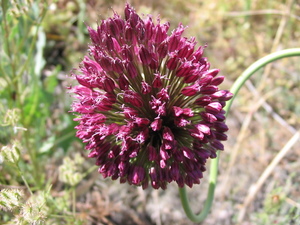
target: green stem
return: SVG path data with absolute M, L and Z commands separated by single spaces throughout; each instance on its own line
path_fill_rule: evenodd
M 72 186 L 71 190 L 72 196 L 72 211 L 74 218 L 76 214 L 76 190 L 75 186 Z
M 90 174 L 92 172 L 98 169 L 100 167 L 96 166 L 92 166 L 88 171 L 83 174 L 83 178 Z
M 27 57 L 20 70 L 16 75 L 12 81 L 20 84 L 22 75 L 28 70 L 28 65 L 31 59 L 35 49 L 39 31 L 42 22 L 46 14 L 48 9 L 47 7 L 47 3 L 44 3 L 41 14 L 36 23 L 32 21 L 31 29 L 35 24 L 36 30 L 33 37 L 32 41 L 30 45 Z M 30 142 L 30 131 L 25 132 L 25 144 L 32 163 L 33 172 L 32 170 L 33 177 L 37 187 L 40 189 L 43 187 L 43 183 L 44 181 L 40 174 L 42 168 L 42 164 L 37 158 L 37 153 L 36 148 L 34 148 Z M 19 104 L 19 108 L 21 109 L 22 119 L 22 124 L 26 127 L 30 127 L 31 118 L 30 115 L 36 109 L 38 102 L 38 98 L 37 94 L 34 98 L 34 103 L 31 107 L 30 114 L 25 116 L 24 109 L 24 103 L 19 96 L 18 98 Z M 33 85 L 32 89 L 35 91 L 35 89 L 37 86 L 37 81 L 35 78 L 32 83 Z M 16 93 L 20 95 L 23 90 L 21 90 Z
M 272 53 L 260 59 L 247 68 L 242 74 L 235 82 L 232 87 L 230 91 L 234 94 L 232 100 L 228 101 L 224 109 L 227 115 L 234 99 L 241 88 L 250 77 L 258 70 L 266 65 L 279 59 L 284 58 L 296 56 L 300 56 L 300 48 L 295 48 L 291 49 L 288 49 Z M 200 214 L 195 214 L 190 207 L 185 187 L 179 188 L 179 192 L 181 200 L 182 205 L 187 216 L 191 221 L 198 223 L 203 221 L 207 216 L 211 208 L 214 196 L 214 192 L 216 184 L 217 179 L 218 171 L 219 151 L 216 158 L 211 160 L 210 170 L 209 185 L 208 193 L 206 203 L 205 201 L 204 207 Z
M 17 167 L 19 174 L 24 182 L 24 183 L 31 195 L 33 195 L 32 191 L 23 173 L 19 166 L 17 164 Z
M 226 111 L 226 115 L 227 115 L 229 111 L 233 101 L 236 96 L 236 95 L 240 89 L 249 78 L 257 71 L 261 68 L 270 63 L 282 58 L 292 57 L 296 56 L 300 56 L 300 48 L 294 48 L 290 49 L 287 49 L 272 53 L 260 59 L 247 68 L 242 74 L 235 82 L 232 87 L 230 91 L 234 94 L 233 98 L 227 103 L 224 109 Z
M 9 38 L 11 30 L 10 23 L 9 25 L 6 16 L 7 9 L 8 5 L 7 6 L 8 2 L 3 0 L 1 6 L 2 11 L 3 9 L 3 20 L 2 24 L 4 32 L 3 39 L 4 44 L 3 47 L 5 53 L 6 51 L 7 57 L 8 57 L 11 69 L 11 73 L 12 79 L 9 78 L 10 74 L 8 74 L 3 71 L 2 73 L 4 77 L 8 76 L 7 80 L 9 81 L 8 84 L 10 95 L 11 98 L 8 99 L 9 101 L 10 106 L 14 106 L 14 102 L 15 94 L 18 95 L 17 90 L 18 90 L 18 86 L 17 82 L 13 82 L 12 80 L 16 77 L 16 70 L 15 61 L 13 57 L 11 46 L 11 44 L 9 42 Z M 13 102 L 11 101 L 12 99 L 13 101 Z

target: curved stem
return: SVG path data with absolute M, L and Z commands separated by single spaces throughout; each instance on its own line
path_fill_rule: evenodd
M 274 53 L 272 53 L 260 59 L 247 68 L 242 74 L 235 82 L 232 87 L 230 91 L 234 94 L 232 100 L 228 101 L 224 109 L 226 111 L 226 115 L 227 115 L 229 111 L 233 101 L 236 96 L 236 95 L 240 89 L 249 78 L 257 71 L 261 68 L 270 63 L 279 59 L 283 58 L 296 56 L 300 56 L 300 48 L 291 48 L 293 49 L 288 49 L 279 51 Z
M 272 53 L 260 59 L 247 68 L 235 82 L 232 87 L 230 91 L 234 94 L 232 100 L 228 101 L 224 109 L 227 115 L 231 107 L 233 101 L 240 89 L 244 84 L 254 73 L 267 64 L 282 58 L 297 56 L 300 56 L 300 48 L 294 48 L 292 49 L 288 49 Z M 181 200 L 182 205 L 187 216 L 191 221 L 199 223 L 205 219 L 209 212 L 211 208 L 214 196 L 214 192 L 216 184 L 217 179 L 218 171 L 219 151 L 216 158 L 211 160 L 210 170 L 209 185 L 207 199 L 204 205 L 203 209 L 199 215 L 195 214 L 190 207 L 185 187 L 179 188 L 179 192 Z

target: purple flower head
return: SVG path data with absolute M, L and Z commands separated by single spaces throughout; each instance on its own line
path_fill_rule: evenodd
M 153 22 L 151 16 L 142 20 L 128 3 L 125 8 L 125 20 L 116 14 L 111 19 L 103 20 L 96 30 L 88 27 L 92 43 L 89 47 L 89 56 L 85 56 L 80 66 L 80 74 L 74 76 L 80 85 L 71 88 L 77 100 L 72 105 L 73 109 L 78 115 L 77 135 L 86 145 L 86 149 L 90 151 L 89 156 L 96 159 L 96 164 L 103 177 L 120 178 L 121 183 L 125 182 L 147 188 L 149 184 L 153 187 L 165 189 L 168 183 L 174 181 L 181 187 L 200 183 L 207 159 L 216 157 L 216 151 L 224 148 L 221 142 L 227 139 L 225 133 L 228 129 L 225 123 L 225 112 L 223 108 L 232 95 L 229 91 L 219 90 L 218 85 L 224 81 L 224 76 L 218 76 L 219 70 L 210 68 L 210 64 L 203 56 L 204 46 L 196 47 L 195 39 L 183 37 L 184 27 L 180 25 L 168 35 L 169 23 L 162 24 Z

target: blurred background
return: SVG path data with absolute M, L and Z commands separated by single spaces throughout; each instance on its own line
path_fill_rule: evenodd
M 35 206 L 39 210 L 35 216 L 41 224 L 137 224 L 178 225 L 194 224 L 186 218 L 181 205 L 176 184 L 169 184 L 167 191 L 139 188 L 102 178 L 97 172 L 93 160 L 87 158 L 87 154 L 80 140 L 75 137 L 74 122 L 72 113 L 68 113 L 72 99 L 67 88 L 74 82 L 70 77 L 71 71 L 77 68 L 86 53 L 90 40 L 87 32 L 86 25 L 96 28 L 101 20 L 112 16 L 115 11 L 123 17 L 123 10 L 126 2 L 130 3 L 140 15 L 152 14 L 154 18 L 159 16 L 162 22 L 170 21 L 172 31 L 180 22 L 188 27 L 184 33 L 186 37 L 194 36 L 200 45 L 208 45 L 205 52 L 213 68 L 219 68 L 226 79 L 222 85 L 222 89 L 228 89 L 247 67 L 260 58 L 272 52 L 300 46 L 300 3 L 296 0 L 163 0 L 57 0 L 49 1 L 17 0 L 1 0 L 1 34 L 0 45 L 1 49 L 0 92 L 0 144 L 2 153 L 9 149 L 19 158 L 9 160 L 5 152 L 0 159 L 0 189 L 15 189 L 23 191 L 18 199 L 21 205 L 12 210 L 0 211 L 0 221 L 8 224 L 20 221 L 30 224 L 30 219 L 26 220 L 24 205 L 29 208 Z M 228 140 L 225 144 L 225 151 L 221 153 L 218 183 L 211 213 L 202 224 L 226 225 L 237 224 L 248 225 L 267 224 L 300 224 L 300 144 L 299 139 L 292 145 L 289 152 L 275 166 L 270 163 L 300 128 L 300 63 L 299 56 L 280 60 L 260 70 L 246 83 L 235 100 L 227 121 L 229 127 Z M 206 198 L 209 171 L 206 171 L 202 183 L 188 190 L 192 207 L 199 212 Z M 259 179 L 267 167 L 269 171 L 268 176 Z

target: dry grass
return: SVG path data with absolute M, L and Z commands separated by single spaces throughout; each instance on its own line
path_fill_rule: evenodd
M 264 202 L 268 197 L 268 193 L 279 187 L 283 188 L 281 198 L 286 197 L 281 206 L 283 209 L 289 207 L 297 207 L 300 199 L 299 190 L 299 163 L 300 145 L 298 140 L 277 164 L 272 166 L 271 161 L 300 127 L 299 115 L 300 109 L 296 99 L 300 99 L 299 81 L 299 65 L 296 59 L 280 60 L 269 66 L 263 71 L 259 71 L 238 96 L 228 119 L 230 130 L 225 152 L 221 154 L 220 172 L 219 181 L 216 191 L 216 197 L 211 214 L 203 224 L 218 224 L 222 225 L 239 223 L 245 225 L 262 223 L 261 217 L 266 213 Z M 294 1 L 231 1 L 231 2 L 219 0 L 211 1 L 199 1 L 195 0 L 183 2 L 175 0 L 163 1 L 148 1 L 136 0 L 131 2 L 140 13 L 160 15 L 161 19 L 171 21 L 171 26 L 175 27 L 180 21 L 189 27 L 186 32 L 186 36 L 196 36 L 200 44 L 208 43 L 206 54 L 209 58 L 213 67 L 221 68 L 222 73 L 228 77 L 224 87 L 228 88 L 243 70 L 253 62 L 268 53 L 281 49 L 299 46 L 299 19 L 300 5 Z M 124 209 L 133 212 L 139 219 L 131 218 L 132 224 L 191 224 L 184 216 L 178 197 L 176 185 L 170 185 L 167 191 L 148 190 L 144 192 L 139 189 L 109 181 L 99 180 L 94 183 L 94 188 L 98 187 L 101 194 L 106 193 L 108 199 L 117 205 L 122 202 L 121 211 L 112 212 L 111 218 L 118 223 L 116 218 L 124 216 Z M 86 22 L 93 25 L 102 18 L 106 18 L 112 14 L 110 7 L 121 14 L 123 6 L 119 1 L 102 2 L 90 1 L 87 7 L 89 13 Z M 207 181 L 203 179 L 202 184 L 193 188 L 190 192 L 191 202 L 195 209 L 199 211 L 206 197 Z M 266 168 L 270 168 L 268 175 L 262 181 L 258 179 Z M 273 222 L 282 216 L 279 209 Z
M 211 214 L 203 224 L 240 224 L 244 225 L 253 224 L 272 224 L 276 222 L 283 224 L 287 223 L 294 224 L 300 223 L 300 219 L 292 221 L 292 214 L 282 214 L 293 207 L 299 208 L 299 162 L 300 148 L 299 137 L 295 138 L 289 152 L 284 152 L 284 146 L 289 140 L 300 128 L 300 109 L 297 101 L 300 97 L 299 59 L 280 60 L 258 72 L 241 92 L 236 100 L 228 119 L 230 130 L 225 152 L 221 154 L 220 172 L 219 181 L 216 191 L 216 197 Z M 296 28 L 300 23 L 299 17 L 300 5 L 293 0 L 283 1 L 226 1 L 219 0 L 211 1 L 159 1 L 141 1 L 131 1 L 139 12 L 159 14 L 162 20 L 169 20 L 174 27 L 180 21 L 189 26 L 185 35 L 196 36 L 200 44 L 208 43 L 206 54 L 214 67 L 221 68 L 222 73 L 228 77 L 224 85 L 227 89 L 243 70 L 253 62 L 263 56 L 276 50 L 299 46 L 300 32 Z M 186 220 L 180 205 L 175 185 L 171 185 L 166 192 L 151 190 L 141 194 L 139 189 L 134 189 L 135 194 L 127 195 L 118 199 L 126 202 L 131 196 L 140 200 L 139 204 L 134 206 L 140 214 L 149 218 L 155 224 L 193 224 Z M 205 200 L 207 184 L 204 178 L 202 184 L 193 188 L 190 192 L 191 202 L 196 210 L 200 210 L 202 204 Z M 281 201 L 280 209 L 273 214 L 269 213 L 266 208 L 276 204 L 275 200 L 267 205 L 266 199 L 277 197 L 268 195 L 278 187 L 282 188 L 279 197 Z M 111 2 L 112 7 L 118 11 L 122 8 L 122 4 Z M 275 164 L 270 162 L 280 153 L 282 157 Z M 267 214 L 270 220 L 263 220 Z M 128 189 L 123 187 L 123 192 Z M 127 188 L 132 191 L 132 186 Z

